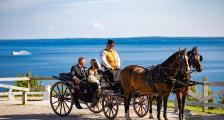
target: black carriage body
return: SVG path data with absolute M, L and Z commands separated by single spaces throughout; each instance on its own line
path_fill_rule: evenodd
M 120 80 L 119 81 L 120 70 L 105 70 L 107 71 L 103 72 L 103 81 L 101 81 L 101 84 L 103 84 L 103 88 L 104 87 L 113 91 L 117 93 L 118 92 L 120 92 L 122 95 L 121 91 L 122 92 Z
M 80 80 L 82 81 L 78 84 L 77 84 L 74 82 L 70 73 L 61 73 L 60 72 L 59 77 L 55 76 L 53 77 L 59 79 L 60 81 L 69 86 L 73 94 L 73 98 L 76 98 L 86 103 L 87 102 L 92 102 L 94 97 L 94 93 L 96 90 L 98 86 L 96 84 L 90 83 L 86 79 Z

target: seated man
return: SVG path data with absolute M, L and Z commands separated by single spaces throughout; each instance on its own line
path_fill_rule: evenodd
M 88 76 L 87 72 L 87 68 L 85 67 L 86 61 L 84 57 L 80 57 L 78 60 L 78 64 L 77 64 L 73 66 L 72 67 L 70 73 L 72 75 L 73 79 L 75 82 L 75 84 L 79 84 L 81 80 L 86 79 Z M 78 97 L 74 97 L 74 102 L 77 108 L 78 109 L 82 109 L 82 108 L 77 98 Z
M 112 84 L 117 83 L 115 82 L 119 82 L 120 66 L 121 66 L 120 63 L 120 58 L 116 50 L 114 49 L 115 43 L 113 40 L 110 39 L 107 41 L 106 48 L 101 51 L 101 60 L 102 66 L 103 66 L 105 70 L 104 75 L 108 81 L 109 80 L 111 82 L 111 87 L 115 87 Z M 113 88 L 116 89 L 118 88 Z
M 72 65 L 71 71 L 72 72 L 70 72 L 73 77 L 73 79 L 77 80 L 75 79 L 77 79 L 81 80 L 87 78 L 88 77 L 87 72 L 87 68 L 85 67 L 86 61 L 84 57 L 80 57 L 78 60 L 78 64 L 77 64 L 73 66 Z
M 104 70 L 109 70 L 107 69 L 113 70 L 120 69 L 120 58 L 116 50 L 114 49 L 115 43 L 113 40 L 110 39 L 107 41 L 106 48 L 101 51 L 101 58 L 102 66 L 106 69 Z

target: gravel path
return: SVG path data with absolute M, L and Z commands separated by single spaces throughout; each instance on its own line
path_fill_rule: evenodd
M 62 120 L 60 119 L 67 120 L 87 120 L 91 119 L 98 120 L 106 120 L 106 118 L 103 113 L 95 114 L 94 114 L 87 109 L 86 108 L 82 109 L 76 109 L 75 106 L 69 116 L 65 117 L 59 117 L 56 115 L 54 113 L 51 109 L 50 105 L 48 101 L 28 101 L 28 105 L 20 105 L 21 101 L 10 102 L 6 101 L 0 101 L 0 120 L 50 120 Z M 192 120 L 224 120 L 224 116 L 210 115 L 211 114 L 207 115 L 200 116 L 190 112 L 186 112 L 187 118 L 187 119 Z M 173 112 L 173 109 L 168 109 L 168 116 L 169 120 L 177 120 L 178 118 L 178 114 Z M 136 114 L 134 112 L 131 106 L 130 114 L 132 119 L 135 120 L 148 120 L 148 114 L 146 117 L 142 118 L 138 118 Z M 123 120 L 124 118 L 124 109 L 123 105 L 120 105 L 119 109 L 119 113 L 116 119 L 117 120 Z M 154 118 L 156 115 L 156 109 L 154 106 Z M 85 107 L 85 104 L 81 106 Z

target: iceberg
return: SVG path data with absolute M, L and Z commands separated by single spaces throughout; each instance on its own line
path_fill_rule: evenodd
M 12 55 L 18 56 L 19 55 L 28 55 L 32 54 L 28 51 L 24 50 L 20 51 L 16 52 L 18 51 L 14 51 L 13 50 Z

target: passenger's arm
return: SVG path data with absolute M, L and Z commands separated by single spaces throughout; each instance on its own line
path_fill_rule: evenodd
M 80 83 L 80 79 L 75 76 L 73 76 L 73 79 L 77 85 L 78 84 Z
M 73 77 L 75 75 L 75 71 L 74 66 L 72 66 L 70 72 Z

